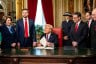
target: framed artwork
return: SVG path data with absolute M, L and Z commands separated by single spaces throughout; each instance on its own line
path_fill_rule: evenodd
M 93 0 L 82 0 L 84 1 L 83 4 L 84 12 L 92 11 L 93 7 Z
M 70 0 L 69 2 L 68 0 L 68 6 L 69 12 L 73 13 L 74 11 L 74 0 Z

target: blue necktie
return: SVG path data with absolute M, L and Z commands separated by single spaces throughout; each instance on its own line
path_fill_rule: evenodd
M 10 33 L 13 33 L 11 29 L 11 27 L 8 28 Z

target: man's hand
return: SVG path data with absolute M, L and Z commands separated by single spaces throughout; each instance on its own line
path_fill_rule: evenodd
M 41 47 L 43 45 L 41 43 L 37 43 L 37 47 Z
M 45 44 L 49 47 L 53 47 L 55 45 L 53 43 L 49 42 L 48 42 Z
M 73 47 L 77 47 L 78 45 L 79 44 L 75 41 L 72 42 Z
M 17 45 L 19 49 L 20 47 L 20 43 L 18 41 Z
M 68 40 L 68 36 L 64 36 L 64 40 Z
M 33 42 L 32 46 L 33 44 L 33 47 L 36 47 L 37 43 L 38 42 Z
M 11 46 L 14 47 L 16 46 L 16 43 L 12 43 Z

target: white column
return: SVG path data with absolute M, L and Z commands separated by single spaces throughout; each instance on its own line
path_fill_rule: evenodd
M 24 8 L 28 8 L 28 0 L 24 0 Z

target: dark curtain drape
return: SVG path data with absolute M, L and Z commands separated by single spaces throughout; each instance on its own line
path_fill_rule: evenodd
M 54 21 L 53 18 L 53 9 L 52 0 L 42 0 L 42 6 L 45 18 L 47 24 L 49 24 L 53 25 L 54 24 L 53 21 Z
M 53 17 L 53 9 L 52 0 L 40 0 L 42 1 L 42 5 L 45 18 L 47 24 L 49 24 L 54 25 L 53 20 L 54 22 Z M 35 20 L 36 13 L 37 5 L 37 1 L 39 0 L 28 0 L 28 4 L 29 14 L 29 18 L 33 18 L 31 19 Z
M 28 4 L 29 14 L 29 18 L 33 19 L 34 21 L 35 19 L 37 6 L 37 0 L 28 0 Z

